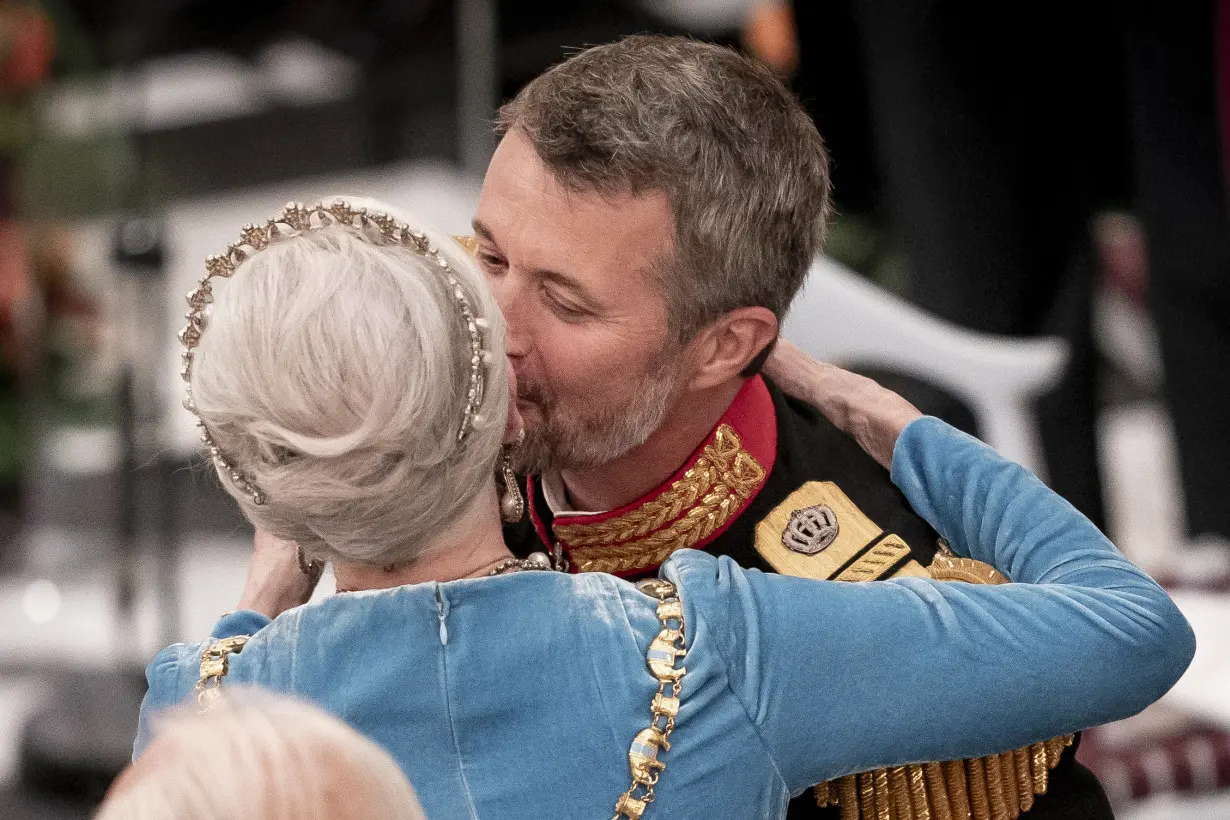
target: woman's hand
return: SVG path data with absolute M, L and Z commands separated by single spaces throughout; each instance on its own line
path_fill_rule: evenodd
M 834 425 L 855 439 L 866 452 L 887 469 L 891 469 L 893 450 L 898 436 L 907 425 L 923 414 L 902 397 L 871 380 L 829 364 L 816 361 L 790 342 L 780 338 L 774 351 L 765 364 L 764 373 L 785 392 L 814 406 Z
M 254 548 L 238 609 L 255 611 L 274 619 L 284 611 L 307 602 L 310 598 L 319 580 L 319 573 L 306 574 L 300 569 L 298 547 L 295 542 L 283 540 L 257 528 L 255 533 Z

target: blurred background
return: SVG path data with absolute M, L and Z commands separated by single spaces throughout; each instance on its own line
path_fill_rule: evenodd
M 582 3 L 559 0 L 108 0 L 0 0 L 0 819 L 87 817 L 130 752 L 145 663 L 166 642 L 200 637 L 238 598 L 252 533 L 199 458 L 177 371 L 184 295 L 244 222 L 261 220 L 287 201 L 356 192 L 406 206 L 452 233 L 465 233 L 495 138 L 489 122 L 497 105 L 572 49 L 643 31 L 690 35 L 744 49 L 775 68 L 805 100 L 831 150 L 838 211 L 822 276 L 836 289 L 856 271 L 867 311 L 936 341 L 927 368 L 909 367 L 909 356 L 850 357 L 924 408 L 1019 454 L 1171 590 L 1199 633 L 1197 662 L 1171 694 L 1137 718 L 1087 733 L 1080 755 L 1100 777 L 1123 819 L 1230 818 L 1230 112 L 1230 1 L 993 4 L 923 0 L 626 0 Z M 794 325 L 825 326 L 823 303 L 796 308 Z

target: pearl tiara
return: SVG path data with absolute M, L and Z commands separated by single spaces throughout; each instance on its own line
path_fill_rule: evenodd
M 364 239 L 378 245 L 406 247 L 441 270 L 470 341 L 469 379 L 466 405 L 457 434 L 457 442 L 463 442 L 476 421 L 483 398 L 488 355 L 483 346 L 482 331 L 488 328 L 487 322 L 478 315 L 447 260 L 423 232 L 417 232 L 388 214 L 350 205 L 341 199 L 327 205 L 322 203 L 308 206 L 293 202 L 286 205 L 281 214 L 266 221 L 264 225 L 244 225 L 238 241 L 230 245 L 223 254 L 211 256 L 205 261 L 206 275 L 188 295 L 187 325 L 178 337 L 184 345 L 182 377 L 188 386 L 183 406 L 196 416 L 201 438 L 213 460 L 257 506 L 265 503 L 265 494 L 224 456 L 199 415 L 192 395 L 191 380 L 194 352 L 208 323 L 207 306 L 213 301 L 212 282 L 214 278 L 230 278 L 243 263 L 268 246 L 312 231 L 339 225 L 355 229 Z

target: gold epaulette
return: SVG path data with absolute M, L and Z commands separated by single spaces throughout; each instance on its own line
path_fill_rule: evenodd
M 840 807 L 841 820 L 1014 820 L 1033 806 L 1035 797 L 1047 791 L 1050 770 L 1057 764 L 1064 750 L 1074 739 L 1069 735 L 997 755 L 965 760 L 925 763 L 872 771 L 848 776 L 815 786 L 817 805 Z
M 836 483 L 811 481 L 796 490 L 757 524 L 755 546 L 762 558 L 781 574 L 828 580 L 862 582 L 912 576 L 978 584 L 1003 584 L 1010 580 L 986 563 L 953 555 L 943 540 L 931 564 L 925 567 L 913 559 L 908 543 L 872 521 Z M 1074 738 L 1069 735 L 1000 754 L 974 759 L 918 764 L 851 775 L 814 787 L 819 806 L 840 806 L 842 820 L 1014 820 L 1033 806 L 1035 796 L 1046 793 L 1050 773 Z
M 996 755 L 970 759 L 910 765 L 851 775 L 815 787 L 817 805 L 841 807 L 841 820 L 1014 820 L 1032 808 L 1035 796 L 1047 793 L 1050 772 L 1075 737 L 1068 735 Z M 988 564 L 954 556 L 941 543 L 941 551 L 925 571 L 934 579 L 981 584 L 1007 584 L 1008 579 Z

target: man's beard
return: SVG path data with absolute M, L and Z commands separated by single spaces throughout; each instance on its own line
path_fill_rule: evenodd
M 669 350 L 659 354 L 650 365 L 643 377 L 627 391 L 627 401 L 615 407 L 582 407 L 576 412 L 560 412 L 557 401 L 528 385 L 519 393 L 521 398 L 534 404 L 540 413 L 532 427 L 527 426 L 525 440 L 510 457 L 518 473 L 540 475 L 566 470 L 592 469 L 607 464 L 646 442 L 662 423 L 675 397 L 678 375 L 678 350 Z

